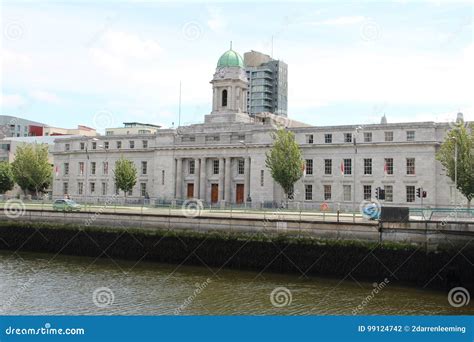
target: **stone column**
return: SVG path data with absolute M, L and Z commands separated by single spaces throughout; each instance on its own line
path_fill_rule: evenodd
M 194 193 L 193 195 L 195 199 L 199 198 L 200 182 L 200 159 L 196 158 L 197 159 L 194 159 L 195 166 L 194 175 Z
M 177 158 L 176 177 L 176 198 L 178 199 L 182 199 L 182 167 L 183 159 L 181 158 Z
M 206 177 L 206 158 L 201 158 L 200 173 L 200 181 L 199 185 L 200 187 L 199 194 L 199 198 L 203 201 L 205 202 L 206 200 L 206 182 L 207 184 Z
M 231 159 L 229 156 L 225 161 L 225 180 L 224 195 L 224 199 L 228 204 L 232 203 L 231 194 Z
M 219 189 L 218 199 L 219 201 L 223 201 L 224 199 L 224 191 L 223 193 L 224 187 L 224 158 L 219 158 L 219 183 L 218 181 L 219 187 L 218 191 Z
M 244 201 L 247 201 L 247 198 L 250 194 L 250 161 L 251 163 L 250 157 L 246 157 L 245 160 L 245 173 L 244 192 L 244 197 L 245 195 Z
M 228 88 L 228 100 L 227 107 L 229 110 L 233 110 L 234 109 L 233 96 L 233 88 L 234 87 L 230 86 Z

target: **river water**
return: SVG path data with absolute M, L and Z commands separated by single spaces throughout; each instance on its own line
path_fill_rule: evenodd
M 14 254 L 8 251 L 0 251 L 0 315 L 81 315 L 85 314 L 98 315 L 258 315 L 266 314 L 281 315 L 305 315 L 354 314 L 354 309 L 361 305 L 356 313 L 365 315 L 380 314 L 422 315 L 445 314 L 473 314 L 473 307 L 454 308 L 448 304 L 447 293 L 397 286 L 389 282 L 382 289 L 379 280 L 378 293 L 375 293 L 375 283 L 360 282 L 349 278 L 345 281 L 333 279 L 264 273 L 195 267 L 143 262 L 138 263 L 118 260 L 68 256 L 54 256 L 50 254 L 28 253 Z

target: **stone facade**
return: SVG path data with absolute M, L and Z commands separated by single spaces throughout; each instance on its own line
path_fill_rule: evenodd
M 193 198 L 218 205 L 243 203 L 257 207 L 281 203 L 284 197 L 280 186 L 274 182 L 265 164 L 265 155 L 272 145 L 271 132 L 283 125 L 294 132 L 303 152 L 306 162 L 305 175 L 295 186 L 294 200 L 300 208 L 318 208 L 325 202 L 331 210 L 358 210 L 361 201 L 375 197 L 376 187 L 386 188 L 386 204 L 420 207 L 420 199 L 415 196 L 416 188 L 421 187 L 428 193 L 423 205 L 442 207 L 454 205 L 454 185 L 445 174 L 435 155 L 449 127 L 446 123 L 423 122 L 419 123 L 386 123 L 358 126 L 313 127 L 271 114 L 251 117 L 245 111 L 247 85 L 245 73 L 242 67 L 221 65 L 213 76 L 213 111 L 205 117 L 205 122 L 176 129 L 159 129 L 153 134 L 108 135 L 96 137 L 75 137 L 58 140 L 55 145 L 54 162 L 59 171 L 54 178 L 53 196 L 57 198 L 68 194 L 74 199 L 87 198 L 102 201 L 116 193 L 113 178 L 113 165 L 122 156 L 133 161 L 138 169 L 137 184 L 128 198 L 134 201 L 149 197 L 153 201 L 166 203 Z M 458 201 L 465 203 L 462 195 L 458 193 Z

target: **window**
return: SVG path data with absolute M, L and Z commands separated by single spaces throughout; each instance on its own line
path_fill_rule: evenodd
M 147 195 L 147 184 L 145 183 L 140 183 L 140 194 L 142 197 L 146 197 Z
M 343 162 L 343 174 L 346 175 L 351 175 L 352 173 L 352 160 L 350 159 L 344 159 Z
M 80 144 L 80 150 L 84 150 L 85 148 L 85 144 L 86 143 L 82 142 Z
M 325 159 L 324 162 L 324 173 L 327 175 L 331 175 L 332 173 L 332 159 Z
M 325 134 L 325 143 L 332 143 L 332 134 Z
M 406 174 L 409 175 L 415 175 L 415 158 L 406 158 Z
M 392 142 L 393 140 L 393 131 L 388 131 L 384 132 L 385 134 L 385 141 L 388 142 Z
M 103 162 L 103 174 L 106 175 L 108 174 L 108 162 Z
M 372 159 L 370 158 L 364 158 L 364 175 L 372 175 Z
M 189 165 L 188 163 L 189 170 L 189 174 L 195 174 L 195 160 L 189 160 Z
M 226 107 L 227 105 L 227 91 L 225 88 L 222 92 L 222 100 L 221 98 L 222 107 Z
M 92 195 L 95 191 L 95 182 L 91 182 L 90 185 L 90 192 Z
M 305 200 L 309 200 L 309 201 L 313 199 L 313 185 L 311 184 L 306 184 L 305 187 Z
M 68 175 L 69 173 L 69 163 L 64 163 L 64 175 Z
M 414 141 L 415 139 L 415 131 L 407 131 L 406 133 L 406 137 L 407 141 Z
M 351 185 L 343 185 L 343 200 L 346 201 L 351 201 L 352 197 L 351 192 Z
M 332 188 L 331 185 L 324 185 L 324 200 L 331 200 L 332 194 L 332 190 L 331 192 Z
M 372 196 L 372 190 L 371 192 L 372 186 L 370 185 L 364 185 L 363 188 L 363 192 L 364 200 L 368 200 L 367 201 L 371 200 Z
M 114 131 L 107 131 L 106 134 L 107 136 L 114 135 Z
M 314 140 L 313 138 L 314 138 L 313 134 L 307 134 L 306 137 L 306 143 L 309 144 L 313 144 Z
M 385 188 L 385 201 L 388 202 L 393 202 L 393 186 L 391 185 L 385 185 L 384 190 Z
M 206 142 L 219 141 L 220 141 L 220 136 L 218 135 L 209 135 L 211 136 L 206 136 Z
M 122 145 L 122 142 L 121 141 L 117 141 L 116 144 L 117 149 L 121 149 Z
M 264 170 L 261 170 L 260 173 L 260 184 L 263 188 L 264 184 Z
M 134 149 L 135 145 L 134 141 L 129 141 L 129 147 L 130 149 Z
M 344 133 L 344 142 L 347 143 L 351 143 L 352 141 L 352 133 Z
M 102 195 L 105 195 L 103 196 L 107 195 L 107 184 L 104 182 L 102 182 L 101 187 L 102 191 Z
M 84 162 L 79 162 L 79 175 L 83 175 L 84 173 Z
M 97 149 L 97 143 L 96 142 L 92 142 L 92 149 L 95 150 Z
M 147 173 L 147 161 L 142 161 L 141 164 L 141 171 L 142 175 L 146 175 Z
M 219 160 L 213 160 L 213 174 L 219 174 Z
M 91 162 L 91 174 L 94 175 L 96 174 L 96 162 Z
M 306 171 L 306 175 L 313 175 L 313 160 L 311 159 L 306 159 L 305 163 L 306 169 L 305 167 Z
M 413 186 L 409 185 L 411 186 L 406 186 L 406 201 L 409 202 L 415 202 L 415 186 Z
M 82 182 L 78 182 L 78 195 L 83 195 L 83 191 L 84 189 L 83 184 Z
M 165 183 L 165 170 L 162 170 L 161 178 L 161 182 L 163 186 Z
M 245 172 L 245 160 L 243 159 L 239 159 L 238 162 L 238 173 L 239 175 L 243 175 Z
M 64 182 L 63 185 L 63 194 L 66 195 L 68 194 L 68 182 Z
M 145 148 L 143 149 L 148 148 L 148 141 L 147 140 L 143 140 L 142 143 L 142 147 Z
M 364 132 L 364 142 L 372 142 L 372 132 Z
M 384 170 L 387 175 L 393 175 L 394 171 L 394 169 L 393 158 L 385 158 L 385 161 Z
M 104 143 L 104 149 L 109 149 L 109 142 L 107 141 L 105 142 Z
M 70 144 L 68 143 L 66 144 L 65 145 L 65 151 L 69 151 L 70 149 Z

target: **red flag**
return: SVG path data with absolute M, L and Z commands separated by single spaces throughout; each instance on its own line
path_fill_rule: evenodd
M 341 174 L 344 175 L 344 161 L 341 161 L 341 165 L 340 170 L 341 168 Z
M 385 161 L 384 166 L 384 173 L 386 176 L 387 172 L 387 164 Z
M 56 177 L 59 176 L 59 167 L 57 164 L 55 168 Z

